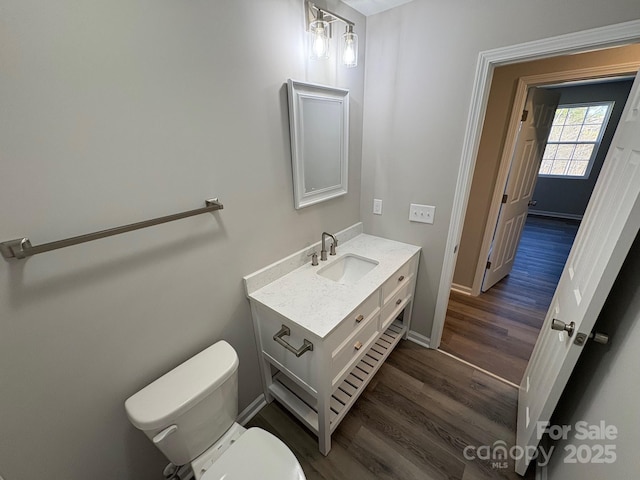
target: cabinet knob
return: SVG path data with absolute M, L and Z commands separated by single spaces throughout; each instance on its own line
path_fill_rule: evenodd
M 400 305 L 402 303 L 402 299 L 399 299 L 396 301 L 396 305 Z
M 403 276 L 402 274 L 398 279 L 399 282 L 404 280 L 405 278 L 404 274 Z
M 359 341 L 357 341 L 354 345 L 354 347 L 357 351 L 358 350 L 362 347 L 362 343 Z
M 359 323 L 363 321 L 364 317 L 361 313 L 360 315 L 358 315 L 355 319 L 356 322 Z

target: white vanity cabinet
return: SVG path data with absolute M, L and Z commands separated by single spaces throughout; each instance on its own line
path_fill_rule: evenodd
M 331 447 L 331 435 L 393 348 L 408 331 L 416 280 L 420 248 L 367 235 L 361 235 L 339 248 L 338 257 L 347 250 L 379 261 L 377 267 L 352 285 L 344 285 L 317 276 L 318 267 L 313 267 L 308 264 L 255 292 L 248 292 L 260 356 L 264 391 L 268 401 L 275 399 L 281 403 L 319 437 L 319 450 L 326 455 Z

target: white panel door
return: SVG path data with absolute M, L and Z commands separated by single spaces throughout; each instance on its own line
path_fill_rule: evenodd
M 538 446 L 537 423 L 549 420 L 583 348 L 574 342 L 578 333 L 586 334 L 590 333 L 640 226 L 640 82 L 637 76 L 581 225 L 572 248 L 519 390 L 517 432 L 517 446 L 530 449 Z M 575 332 L 571 335 L 550 329 L 554 318 L 566 323 L 575 322 Z M 516 462 L 516 472 L 524 475 L 529 459 L 523 458 Z
M 521 124 L 505 189 L 506 201 L 501 207 L 495 231 L 489 258 L 490 265 L 485 272 L 481 291 L 486 291 L 511 272 L 528 211 L 528 206 L 533 194 L 543 153 L 558 103 L 560 94 L 555 91 L 530 88 L 525 108 L 528 113 L 527 117 Z

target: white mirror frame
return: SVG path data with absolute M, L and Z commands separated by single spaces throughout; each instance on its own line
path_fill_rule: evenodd
M 349 90 L 296 81 L 288 79 L 288 91 L 294 194 L 294 207 L 299 209 L 343 195 L 347 194 L 348 174 Z M 327 172 L 333 180 L 329 183 L 307 189 L 305 179 L 309 180 L 308 176 L 310 171 L 319 167 L 328 168 L 335 164 L 333 170 Z M 309 118 L 311 105 L 324 104 L 324 111 L 331 115 L 331 122 L 322 122 L 317 118 Z M 318 114 L 323 113 L 315 109 Z

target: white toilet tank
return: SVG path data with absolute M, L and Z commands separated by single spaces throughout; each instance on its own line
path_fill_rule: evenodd
M 130 422 L 146 434 L 171 462 L 177 465 L 183 465 L 189 463 L 217 441 L 235 421 L 237 416 L 237 370 L 239 362 L 235 351 L 226 341 L 220 341 L 191 358 L 144 388 L 125 401 L 125 408 Z

